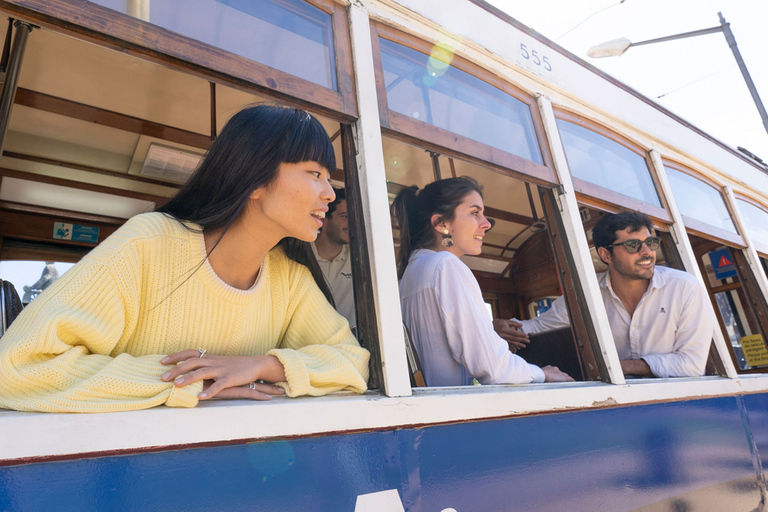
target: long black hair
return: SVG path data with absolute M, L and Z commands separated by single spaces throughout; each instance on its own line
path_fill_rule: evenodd
M 435 242 L 435 234 L 434 227 L 441 222 L 454 220 L 456 209 L 468 194 L 476 192 L 482 196 L 482 186 L 473 178 L 465 176 L 436 181 L 427 185 L 421 190 L 416 186 L 411 186 L 400 191 L 393 202 L 391 210 L 400 231 L 400 249 L 397 262 L 398 274 L 398 279 L 401 279 L 413 251 L 417 249 L 431 247 Z M 434 223 L 430 220 L 435 213 L 440 216 Z
M 177 220 L 188 229 L 205 233 L 223 227 L 221 238 L 243 213 L 253 191 L 272 184 L 277 177 L 280 164 L 313 161 L 333 173 L 336 167 L 335 153 L 327 133 L 319 121 L 304 110 L 266 105 L 255 105 L 241 110 L 231 118 L 213 143 L 203 162 L 177 194 L 157 210 Z M 332 295 L 308 243 L 287 236 L 279 243 L 288 257 L 308 267 L 318 285 L 328 300 L 333 304 Z M 192 227 L 189 223 L 197 224 L 201 228 Z

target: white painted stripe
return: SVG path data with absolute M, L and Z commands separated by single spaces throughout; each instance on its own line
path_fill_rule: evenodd
M 733 379 L 715 377 L 629 380 L 624 386 L 596 382 L 416 389 L 411 397 L 390 398 L 377 394 L 295 398 L 273 398 L 271 402 L 231 401 L 206 402 L 193 409 L 173 409 L 164 407 L 132 412 L 95 414 L 58 414 L 0 411 L 0 461 L 34 457 L 57 456 L 116 450 L 136 450 L 155 447 L 311 435 L 352 430 L 391 429 L 399 427 L 502 417 L 544 412 L 552 412 L 659 401 L 682 400 L 768 391 L 768 376 L 751 375 Z

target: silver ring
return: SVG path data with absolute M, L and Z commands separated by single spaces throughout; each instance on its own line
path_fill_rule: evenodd
M 256 390 L 256 382 L 252 382 L 249 384 L 249 388 L 252 390 Z
M 199 358 L 202 358 L 208 350 L 201 348 L 199 349 L 198 349 L 200 356 L 199 354 Z

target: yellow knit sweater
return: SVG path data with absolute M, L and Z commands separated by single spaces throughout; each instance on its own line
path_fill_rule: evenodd
M 362 392 L 366 389 L 369 353 L 353 338 L 346 320 L 335 311 L 317 287 L 308 269 L 290 259 L 277 247 L 265 259 L 257 281 L 250 290 L 236 290 L 219 279 L 206 259 L 203 235 L 189 230 L 159 212 L 135 216 L 94 250 L 28 306 L 0 340 L 0 407 L 19 410 L 58 412 L 103 412 L 142 409 L 164 404 L 175 407 L 194 407 L 203 383 L 177 388 L 159 378 L 170 368 L 159 362 L 165 355 L 186 349 L 204 347 L 210 355 L 275 355 L 284 365 L 287 382 L 281 384 L 288 396 L 319 395 L 344 389 Z

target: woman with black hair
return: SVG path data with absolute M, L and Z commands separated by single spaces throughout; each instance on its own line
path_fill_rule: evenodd
M 369 353 L 353 338 L 346 321 L 330 305 L 330 292 L 309 249 L 334 194 L 328 179 L 335 166 L 334 150 L 322 125 L 304 110 L 257 105 L 237 113 L 226 125 L 199 168 L 177 195 L 156 212 L 135 216 L 31 303 L 0 340 L 0 408 L 37 411 L 90 412 L 141 409 L 163 404 L 176 407 L 193 407 L 200 399 L 225 398 L 269 399 L 271 395 L 321 395 L 346 388 L 360 393 L 366 389 Z
M 572 381 L 571 377 L 552 366 L 542 368 L 526 363 L 523 359 L 509 351 L 508 344 L 496 334 L 487 313 L 480 288 L 471 271 L 458 257 L 465 255 L 479 255 L 482 249 L 483 237 L 492 224 L 485 218 L 481 186 L 472 177 L 458 177 L 430 183 L 421 190 L 414 186 L 402 190 L 395 199 L 392 209 L 400 230 L 401 243 L 398 259 L 398 272 L 403 319 L 409 330 L 422 365 L 422 369 L 428 386 L 458 386 L 471 384 L 473 378 L 484 384 Z

